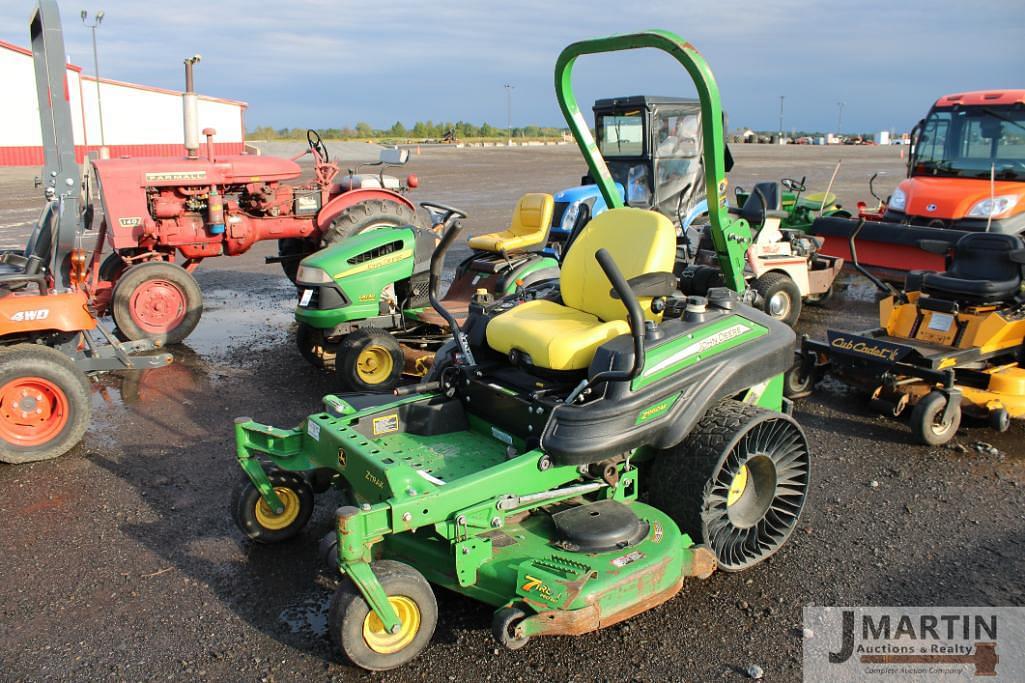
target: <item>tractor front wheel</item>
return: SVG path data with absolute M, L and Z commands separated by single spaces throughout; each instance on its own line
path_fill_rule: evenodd
M 32 344 L 19 344 L 0 350 L 0 463 L 19 464 L 55 458 L 65 454 L 81 440 L 89 425 L 91 414 L 89 380 L 67 355 L 49 347 Z
M 178 265 L 159 261 L 152 261 L 132 266 L 125 271 L 113 289 L 112 296 L 111 314 L 121 335 L 129 340 L 151 339 L 165 345 L 181 342 L 191 333 L 199 322 L 203 309 L 201 290 L 192 275 Z
M 795 325 L 799 318 L 802 307 L 802 299 L 800 290 L 795 282 L 785 274 L 777 272 L 770 272 L 763 275 L 754 281 L 753 287 L 760 295 L 763 301 L 762 310 L 774 319 L 779 320 L 790 326 Z
M 275 511 L 267 504 L 254 484 L 247 478 L 242 481 L 236 491 L 233 504 L 234 518 L 239 529 L 251 539 L 257 542 L 267 544 L 280 542 L 293 538 L 302 530 L 311 517 L 315 502 L 313 490 L 307 480 L 300 474 L 278 469 L 267 471 L 268 478 L 283 506 L 280 511 Z
M 381 200 L 368 200 L 353 205 L 345 209 L 334 218 L 321 236 L 324 247 L 344 240 L 348 238 L 377 228 L 410 225 L 420 226 L 420 222 L 414 210 L 403 204 Z
M 388 631 L 351 580 L 345 577 L 332 598 L 328 616 L 329 630 L 333 641 L 353 664 L 370 671 L 385 671 L 399 667 L 415 658 L 428 645 L 437 624 L 438 611 L 436 599 L 429 583 L 418 571 L 408 565 L 396 561 L 383 560 L 373 563 L 372 569 L 401 622 L 396 630 Z
M 342 389 L 349 392 L 390 392 L 397 386 L 401 378 L 405 360 L 402 348 L 393 336 L 385 331 L 372 328 L 360 328 L 343 337 L 337 348 L 335 359 L 335 372 Z
M 789 417 L 734 400 L 724 400 L 709 410 L 683 442 L 656 455 L 649 478 L 649 498 L 651 503 L 668 514 L 698 543 L 704 543 L 716 556 L 719 568 L 731 572 L 745 570 L 765 560 L 779 550 L 795 529 L 809 490 L 810 455 L 806 437 L 796 422 Z
M 331 371 L 335 370 L 335 361 L 338 344 L 326 341 L 322 330 L 303 323 L 298 323 L 296 331 L 296 343 L 301 356 L 309 363 L 316 368 Z
M 944 444 L 951 440 L 956 433 L 961 421 L 961 407 L 959 402 L 953 406 L 947 419 L 943 418 L 948 399 L 944 394 L 938 391 L 932 391 L 924 397 L 915 405 L 910 417 L 910 428 L 917 441 L 925 445 L 936 446 Z

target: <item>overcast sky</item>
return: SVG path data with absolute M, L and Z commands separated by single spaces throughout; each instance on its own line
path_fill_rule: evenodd
M 682 0 L 606 1 L 517 0 L 508 2 L 299 0 L 267 3 L 252 0 L 145 2 L 134 0 L 106 0 L 88 6 L 61 2 L 67 49 L 72 61 L 93 72 L 89 33 L 78 17 L 81 8 L 106 11 L 98 33 L 101 76 L 181 90 L 183 58 L 198 52 L 204 56 L 195 76 L 200 93 L 248 101 L 247 126 L 302 127 L 345 127 L 364 120 L 379 128 L 396 122 L 463 120 L 506 125 L 506 83 L 512 84 L 512 125 L 563 125 L 553 93 L 553 67 L 560 49 L 577 39 L 658 27 L 679 33 L 706 56 L 717 78 L 731 127 L 777 128 L 781 95 L 785 95 L 784 126 L 789 129 L 835 130 L 841 100 L 845 131 L 907 130 L 939 95 L 962 90 L 1025 86 L 1024 0 L 873 0 L 805 2 L 786 0 L 739 2 Z M 664 55 L 633 52 L 578 60 L 576 84 L 581 104 L 599 97 L 638 94 L 690 96 L 694 92 L 684 72 Z M 0 0 L 0 39 L 26 46 L 31 0 Z

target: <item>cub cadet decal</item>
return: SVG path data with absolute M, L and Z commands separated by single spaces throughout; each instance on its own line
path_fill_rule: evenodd
M 830 346 L 839 351 L 870 358 L 885 362 L 896 362 L 910 352 L 909 348 L 901 345 L 839 332 L 829 331 L 827 334 Z
M 206 171 L 183 171 L 181 172 L 148 172 L 144 174 L 145 181 L 153 182 L 176 181 L 198 180 L 202 180 L 206 179 L 207 175 Z
M 660 401 L 659 402 L 644 409 L 640 412 L 635 422 L 635 426 L 663 416 L 669 411 L 679 398 L 681 394 L 677 393 Z
M 399 430 L 399 420 L 397 412 L 384 416 L 372 419 L 372 430 L 374 436 L 396 432 Z
M 9 319 L 13 322 L 41 321 L 49 318 L 50 309 L 35 309 L 33 310 L 25 310 L 14 313 Z
M 129 228 L 134 227 L 141 225 L 143 221 L 141 217 L 125 217 L 119 219 L 119 223 L 121 227 Z

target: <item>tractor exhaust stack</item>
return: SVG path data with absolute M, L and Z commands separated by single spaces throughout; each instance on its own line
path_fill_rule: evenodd
M 189 159 L 198 159 L 198 151 L 200 144 L 198 122 L 198 107 L 197 96 L 194 89 L 193 66 L 201 60 L 201 55 L 197 54 L 184 60 L 185 68 L 185 91 L 183 95 L 184 139 L 184 145 Z

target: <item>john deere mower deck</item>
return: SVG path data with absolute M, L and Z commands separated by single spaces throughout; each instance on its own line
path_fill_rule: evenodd
M 880 327 L 856 333 L 829 331 L 826 341 L 804 339 L 801 360 L 788 375 L 788 393 L 797 396 L 809 393 L 817 375 L 829 370 L 872 391 L 872 405 L 896 417 L 911 409 L 910 426 L 918 442 L 937 446 L 953 438 L 961 422 L 962 411 L 987 419 L 999 432 L 1008 429 L 1010 418 L 1025 418 L 1025 369 L 1020 366 L 1025 353 L 1025 297 L 1023 293 L 1025 246 L 1019 236 L 991 233 L 969 233 L 955 243 L 946 273 L 910 272 L 903 291 L 897 292 L 874 277 L 856 262 L 855 231 L 850 238 L 850 249 L 857 267 L 889 295 L 880 302 Z M 947 242 L 922 240 L 919 247 L 937 253 L 948 253 Z
M 333 485 L 344 493 L 338 512 L 334 556 L 344 577 L 332 600 L 328 628 L 343 653 L 358 666 L 374 670 L 392 669 L 414 658 L 428 644 L 439 617 L 431 582 L 495 606 L 491 631 L 507 648 L 521 648 L 534 636 L 584 634 L 653 608 L 678 593 L 685 578 L 746 569 L 774 554 L 791 534 L 804 505 L 809 483 L 809 450 L 803 431 L 785 411 L 782 374 L 792 362 L 794 334 L 787 326 L 746 305 L 727 288 L 709 290 L 707 297 L 680 297 L 672 274 L 677 236 L 671 220 L 656 212 L 624 207 L 569 89 L 572 64 L 579 55 L 646 47 L 662 49 L 678 60 L 694 78 L 701 101 L 707 187 L 719 189 L 710 214 L 728 282 L 743 284 L 743 254 L 751 240 L 747 221 L 727 217 L 719 101 L 712 73 L 694 48 L 671 33 L 653 32 L 573 43 L 558 59 L 556 82 L 560 105 L 610 209 L 584 226 L 565 254 L 559 285 L 530 285 L 495 301 L 483 296 L 472 299 L 461 325 L 437 296 L 444 255 L 462 227 L 454 220 L 431 258 L 430 301 L 453 333 L 453 344 L 440 352 L 429 380 L 394 397 L 375 395 L 326 396 L 323 409 L 292 429 L 278 429 L 241 418 L 236 421 L 237 458 L 247 477 L 233 505 L 239 528 L 256 541 L 274 542 L 295 536 L 309 519 L 316 492 Z

